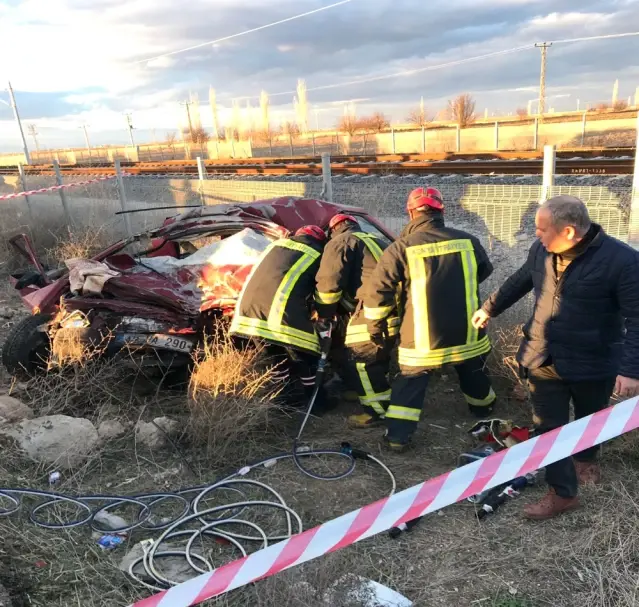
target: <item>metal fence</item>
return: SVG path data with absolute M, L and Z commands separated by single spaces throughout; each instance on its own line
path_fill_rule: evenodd
M 139 232 L 160 225 L 163 220 L 189 205 L 249 202 L 283 196 L 318 198 L 325 194 L 326 183 L 319 177 L 295 175 L 290 178 L 248 178 L 184 175 L 124 176 L 121 189 L 116 179 L 3 201 L 1 236 L 20 231 L 31 232 L 40 245 L 51 240 L 52 235 L 64 234 L 67 228 L 99 234 L 102 242 L 125 236 L 128 231 Z M 535 237 L 534 214 L 543 195 L 571 194 L 584 200 L 594 221 L 601 224 L 610 235 L 628 243 L 632 225 L 639 221 L 631 212 L 633 188 L 617 186 L 612 178 L 607 186 L 557 186 L 544 189 L 543 185 L 483 185 L 451 176 L 449 182 L 439 186 L 445 199 L 447 223 L 476 235 L 488 251 L 496 270 L 483 289 L 487 293 L 521 265 Z M 397 235 L 408 220 L 404 208 L 408 192 L 424 183 L 422 178 L 359 177 L 332 179 L 332 198 L 335 202 L 362 207 L 379 219 Z M 27 176 L 27 189 L 51 187 L 57 183 L 55 177 L 43 174 Z M 19 178 L 5 176 L 0 188 L 0 195 L 25 189 Z M 87 176 L 65 174 L 60 181 L 68 185 L 84 181 Z M 522 318 L 522 306 L 511 313 L 513 321 Z M 123 208 L 135 212 L 124 216 L 115 214 Z

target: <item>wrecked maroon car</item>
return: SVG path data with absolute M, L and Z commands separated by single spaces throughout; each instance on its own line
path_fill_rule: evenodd
M 99 347 L 100 354 L 111 356 L 125 351 L 128 358 L 137 358 L 135 363 L 167 368 L 186 366 L 202 337 L 216 319 L 231 315 L 242 287 L 252 267 L 272 241 L 287 236 L 303 225 L 316 224 L 326 229 L 334 214 L 346 212 L 357 217 L 363 230 L 374 233 L 390 241 L 393 237 L 389 231 L 363 209 L 311 199 L 286 197 L 248 203 L 195 207 L 168 219 L 159 228 L 119 241 L 89 260 L 67 260 L 65 268 L 49 271 L 38 258 L 28 237 L 22 233 L 11 240 L 14 247 L 31 262 L 33 268 L 12 275 L 11 282 L 32 314 L 14 327 L 3 347 L 3 363 L 9 372 L 33 373 L 45 367 L 57 343 L 78 342 L 84 347 Z

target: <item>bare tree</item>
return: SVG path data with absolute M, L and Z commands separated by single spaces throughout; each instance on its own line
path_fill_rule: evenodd
M 475 101 L 471 95 L 467 94 L 463 94 L 448 102 L 448 110 L 450 119 L 455 121 L 462 129 L 475 121 Z
M 364 128 L 375 133 L 380 133 L 390 128 L 390 122 L 383 113 L 379 112 L 375 112 L 369 117 L 363 119 L 364 123 Z
M 167 146 L 170 149 L 172 156 L 173 161 L 175 158 L 175 152 L 176 140 L 177 138 L 175 133 L 174 132 L 170 132 L 166 134 L 165 142 Z
M 281 133 L 289 138 L 290 153 L 291 157 L 294 155 L 294 147 L 293 143 L 294 139 L 300 135 L 300 130 L 298 125 L 294 122 L 287 121 L 281 125 Z
M 196 143 L 201 145 L 208 142 L 210 138 L 210 134 L 205 130 L 201 127 L 194 127 L 190 133 L 190 138 L 192 143 Z
M 361 121 L 354 115 L 347 114 L 342 116 L 339 120 L 337 126 L 338 130 L 349 135 L 351 137 L 355 135 L 361 127 Z
M 269 153 L 272 157 L 274 151 L 272 150 L 274 138 L 277 136 L 277 132 L 270 127 L 267 129 L 256 131 L 251 134 L 252 138 L 263 143 L 267 143 L 269 147 Z
M 613 109 L 617 111 L 621 111 L 626 109 L 628 108 L 628 104 L 627 100 L 618 100 L 613 104 Z
M 516 114 L 519 118 L 523 119 L 528 117 L 528 112 L 527 108 L 517 108 L 516 110 Z
M 419 127 L 423 127 L 432 121 L 432 115 L 428 113 L 428 111 L 420 106 L 418 106 L 411 110 L 407 116 L 406 121 L 415 126 Z

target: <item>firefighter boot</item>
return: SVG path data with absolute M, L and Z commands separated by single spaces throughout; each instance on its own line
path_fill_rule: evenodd
M 353 415 L 349 416 L 347 421 L 351 427 L 360 429 L 365 428 L 375 427 L 380 425 L 384 423 L 384 419 L 376 415 L 372 415 L 368 413 L 360 413 L 362 414 Z
M 388 436 L 388 432 L 387 430 L 383 437 L 383 444 L 384 448 L 392 452 L 399 453 L 403 453 L 407 451 L 411 446 L 410 439 L 405 441 L 400 441 Z

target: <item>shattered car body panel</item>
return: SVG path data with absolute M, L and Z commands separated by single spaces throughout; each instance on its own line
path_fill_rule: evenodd
M 183 213 L 169 218 L 158 228 L 117 242 L 94 257 L 92 262 L 100 262 L 116 275 L 105 282 L 99 294 L 82 295 L 71 291 L 68 271 L 60 270 L 49 272 L 37 257 L 27 236 L 17 236 L 13 245 L 33 264 L 35 271 L 12 277 L 12 283 L 32 313 L 51 316 L 50 333 L 52 338 L 62 331 L 76 330 L 77 314 L 81 313 L 93 335 L 97 326 L 102 334 L 109 332 L 112 350 L 131 344 L 140 349 L 162 350 L 174 357 L 189 354 L 206 327 L 206 318 L 231 315 L 242 287 L 254 265 L 270 242 L 289 235 L 303 225 L 314 224 L 326 229 L 334 214 L 346 212 L 359 217 L 379 233 L 392 240 L 391 233 L 362 209 L 313 199 L 285 197 L 247 203 L 206 206 L 188 209 Z M 184 335 L 186 339 L 172 339 L 172 335 Z

